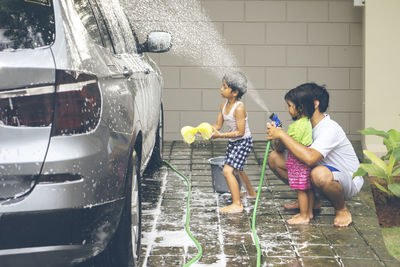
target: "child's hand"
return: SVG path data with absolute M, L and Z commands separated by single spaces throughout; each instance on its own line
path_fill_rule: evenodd
M 213 131 L 212 135 L 210 139 L 213 139 L 218 138 L 222 135 L 221 134 L 213 125 Z
M 276 127 L 275 124 L 275 122 L 270 122 L 272 123 L 267 123 L 267 140 L 272 140 L 281 138 L 280 137 L 280 135 L 283 131 L 284 130 L 280 127 Z

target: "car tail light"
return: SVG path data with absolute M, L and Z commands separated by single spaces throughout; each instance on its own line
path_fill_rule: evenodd
M 52 136 L 77 134 L 89 132 L 95 129 L 99 123 L 101 112 L 101 95 L 96 75 L 62 70 L 57 70 L 56 75 L 56 85 L 48 85 L 3 91 L 0 91 L 0 124 L 9 126 L 22 127 L 20 126 L 35 127 L 42 127 L 49 126 L 54 120 L 52 131 Z
M 54 94 L 55 88 L 53 84 L 49 86 L 42 86 L 22 89 L 2 91 L 0 93 L 0 124 L 11 126 L 28 126 L 32 127 L 49 126 L 52 120 L 52 114 L 54 99 Z
M 54 124 L 52 136 L 77 134 L 89 132 L 95 129 L 99 123 L 101 112 L 101 95 L 96 76 L 89 74 L 70 71 L 58 70 L 56 73 L 56 81 L 57 83 L 55 103 Z

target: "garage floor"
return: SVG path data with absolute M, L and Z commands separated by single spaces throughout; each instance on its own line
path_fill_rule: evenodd
M 257 213 L 256 225 L 262 252 L 262 266 L 400 266 L 400 262 L 396 261 L 387 253 L 378 224 L 369 184 L 366 180 L 362 191 L 347 204 L 353 216 L 353 225 L 343 228 L 333 227 L 334 209 L 327 200 L 323 200 L 322 208 L 309 225 L 291 226 L 286 223 L 286 219 L 290 218 L 295 212 L 284 210 L 283 205 L 296 199 L 296 193 L 273 175 L 271 171 L 267 168 Z M 168 161 L 191 180 L 192 186 L 190 229 L 193 235 L 203 247 L 203 255 L 193 266 L 256 266 L 256 248 L 252 240 L 251 221 L 255 199 L 241 198 L 246 209 L 242 214 L 220 215 L 217 210 L 231 201 L 230 194 L 218 194 L 213 191 L 211 169 L 207 159 L 224 155 L 226 143 L 221 141 L 205 142 L 196 142 L 190 146 L 182 142 L 165 142 L 164 159 Z M 153 175 L 144 175 L 143 180 L 142 253 L 140 266 L 181 266 L 197 255 L 197 248 L 185 232 L 187 186 L 183 179 L 165 166 Z M 263 158 L 265 152 L 266 142 L 256 141 L 252 152 L 247 162 L 245 169 L 254 187 L 258 188 Z M 356 144 L 356 149 L 360 151 L 360 146 Z

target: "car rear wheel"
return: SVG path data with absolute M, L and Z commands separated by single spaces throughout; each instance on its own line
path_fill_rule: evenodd
M 132 255 L 133 266 L 138 263 L 140 255 L 141 235 L 141 206 L 142 202 L 141 195 L 141 182 L 139 170 L 139 165 L 138 158 L 134 152 L 133 167 L 131 171 L 132 175 L 131 179 L 132 183 L 130 191 L 130 203 L 126 202 L 126 207 L 130 207 L 130 211 L 127 210 L 126 217 L 130 218 L 129 225 L 126 226 L 128 234 L 130 228 L 130 233 L 131 239 L 129 248 Z
M 127 183 L 125 201 L 119 225 L 113 237 L 105 251 L 96 258 L 94 264 L 96 266 L 112 267 L 117 266 L 128 266 L 130 267 L 137 266 L 139 261 L 141 240 L 141 182 L 139 170 L 139 161 L 135 151 L 132 153 L 127 176 Z

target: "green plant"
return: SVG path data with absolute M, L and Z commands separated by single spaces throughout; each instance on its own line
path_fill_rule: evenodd
M 365 135 L 375 135 L 383 138 L 383 142 L 387 149 L 387 153 L 380 158 L 372 152 L 364 149 L 363 152 L 368 158 L 362 163 L 361 163 L 359 168 L 353 175 L 353 177 L 366 175 L 367 173 L 372 176 L 376 176 L 386 182 L 387 188 L 376 182 L 375 185 L 381 190 L 387 193 L 390 197 L 395 196 L 400 198 L 400 183 L 395 181 L 393 177 L 400 174 L 400 132 L 393 129 L 386 132 L 374 129 L 375 128 L 367 128 L 359 132 Z
M 395 258 L 400 261 L 400 227 L 393 227 L 389 228 L 381 228 L 384 241 L 385 244 L 389 253 Z

